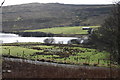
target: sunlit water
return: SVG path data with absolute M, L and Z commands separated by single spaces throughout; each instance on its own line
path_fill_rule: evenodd
M 22 42 L 39 42 L 43 43 L 46 38 L 50 38 L 48 37 L 19 37 L 21 36 L 14 34 L 12 34 L 8 33 L 10 34 L 6 33 L 0 33 L 0 43 L 9 43 Z M 55 39 L 55 43 L 61 42 L 62 40 L 63 44 L 67 44 L 68 41 L 72 39 L 78 39 L 75 37 L 52 37 Z

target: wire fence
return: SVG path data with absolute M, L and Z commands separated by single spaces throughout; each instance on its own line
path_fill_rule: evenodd
M 37 55 L 30 54 L 26 54 L 24 50 L 23 49 L 22 53 L 13 53 L 15 54 L 11 53 L 11 49 L 8 49 L 8 53 L 3 53 L 3 57 L 14 58 L 24 59 L 38 61 L 54 62 L 57 63 L 72 64 L 77 64 L 88 65 L 89 66 L 90 65 L 95 66 L 99 66 L 99 65 L 103 66 L 107 66 L 108 67 L 112 64 L 116 65 L 118 64 L 114 64 L 110 59 L 94 59 L 96 60 L 89 58 L 91 57 L 82 57 L 76 56 L 72 59 L 67 56 L 67 57 L 62 56 L 64 57 L 57 57 L 53 56 L 56 54 L 36 54 Z M 50 55 L 50 57 L 45 57 L 48 56 L 49 56 Z M 41 56 L 43 57 L 38 57 Z M 62 55 L 64 55 L 63 53 Z M 60 60 L 57 60 L 58 59 Z
M 61 61 L 61 60 L 56 62 L 55 60 L 58 58 L 55 59 L 54 55 L 51 55 L 51 57 L 47 57 L 45 58 L 45 56 L 47 56 L 42 54 L 34 56 L 35 55 L 31 54 L 33 55 L 29 54 L 30 55 L 26 54 L 26 51 L 22 50 L 21 53 L 17 53 L 17 52 L 13 54 L 13 50 L 8 48 L 7 47 L 7 52 L 5 52 L 3 53 L 3 57 L 10 59 L 12 59 L 10 60 L 14 62 L 14 61 L 14 59 L 17 59 L 17 61 L 15 61 L 17 63 L 18 63 L 19 66 L 23 66 L 24 63 L 29 63 L 33 64 L 34 69 L 36 69 L 37 71 L 38 66 L 37 66 L 39 62 L 42 63 L 47 62 L 51 64 L 56 63 L 54 64 L 60 65 L 58 64 L 62 65 L 60 64 L 65 64 L 69 65 L 68 64 L 70 65 L 75 64 L 74 60 L 75 62 L 76 60 L 76 64 L 79 66 L 83 65 L 81 66 L 85 67 L 83 66 L 94 66 L 96 69 L 96 65 L 97 67 L 99 66 L 103 66 L 102 62 L 103 63 L 104 62 L 106 62 L 106 65 L 105 63 L 104 66 L 108 67 L 108 74 L 105 74 L 105 76 L 107 76 L 111 78 L 112 77 L 114 77 L 113 72 L 113 68 L 111 67 L 112 65 L 112 61 L 109 59 L 96 59 L 96 61 L 94 60 L 96 62 L 92 62 L 92 59 L 89 57 L 81 57 L 77 56 L 72 59 L 72 62 L 70 59 L 72 58 L 66 57 L 61 57 L 65 59 Z M 11 70 L 12 73 L 12 71 L 11 68 L 6 68 L 2 70 L 7 70 L 7 72 L 8 73 L 9 71 L 8 70 Z M 83 75 L 86 76 L 87 73 L 88 75 L 87 70 L 84 71 L 86 74 Z M 38 57 L 41 55 L 44 57 L 44 58 Z M 26 69 L 29 68 L 27 66 L 23 68 L 25 69 L 26 67 Z M 20 71 L 22 70 L 18 70 L 20 69 L 18 68 L 17 67 L 18 71 Z M 14 66 L 12 65 L 13 67 L 12 68 L 14 69 Z M 13 77 L 15 76 L 13 75 L 12 75 Z M 49 66 L 48 64 L 47 66 Z M 6 62 L 7 64 L 7 61 Z M 117 74 L 117 71 L 116 72 Z

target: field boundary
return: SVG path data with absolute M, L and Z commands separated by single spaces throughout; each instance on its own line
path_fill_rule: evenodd
M 94 66 L 91 66 L 79 65 L 66 64 L 62 64 L 58 63 L 60 64 L 56 63 L 48 62 L 36 61 L 23 59 L 11 58 L 9 58 L 3 57 L 3 60 L 8 61 L 17 62 L 21 62 L 22 63 L 23 62 L 37 65 L 41 65 L 50 66 L 61 67 L 65 68 L 63 67 L 68 68 L 76 68 L 74 69 L 83 68 L 96 69 L 111 69 L 108 67 L 100 67 L 96 66 L 98 67 Z M 118 68 L 110 68 L 113 69 L 120 69 Z

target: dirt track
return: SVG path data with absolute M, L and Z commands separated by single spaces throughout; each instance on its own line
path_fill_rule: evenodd
M 58 66 L 46 65 L 39 64 L 39 65 L 23 62 L 17 62 L 5 60 L 3 62 L 3 70 L 11 70 L 11 72 L 9 73 L 5 72 L 4 74 L 3 72 L 3 78 L 112 78 L 110 77 L 115 78 L 120 78 L 119 73 L 120 75 L 120 69 L 112 69 L 111 71 L 111 75 L 110 72 L 110 68 L 101 68 L 93 67 L 95 68 L 89 67 L 72 67 L 72 69 L 69 65 L 69 67 L 65 67 L 64 65 L 64 67 L 57 65 Z

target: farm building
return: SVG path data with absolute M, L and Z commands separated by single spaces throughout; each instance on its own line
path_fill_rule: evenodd
M 88 30 L 88 34 L 92 34 L 93 30 L 93 28 L 87 27 L 82 27 L 82 30 Z
M 92 28 L 89 27 L 82 27 L 82 30 L 88 30 Z

